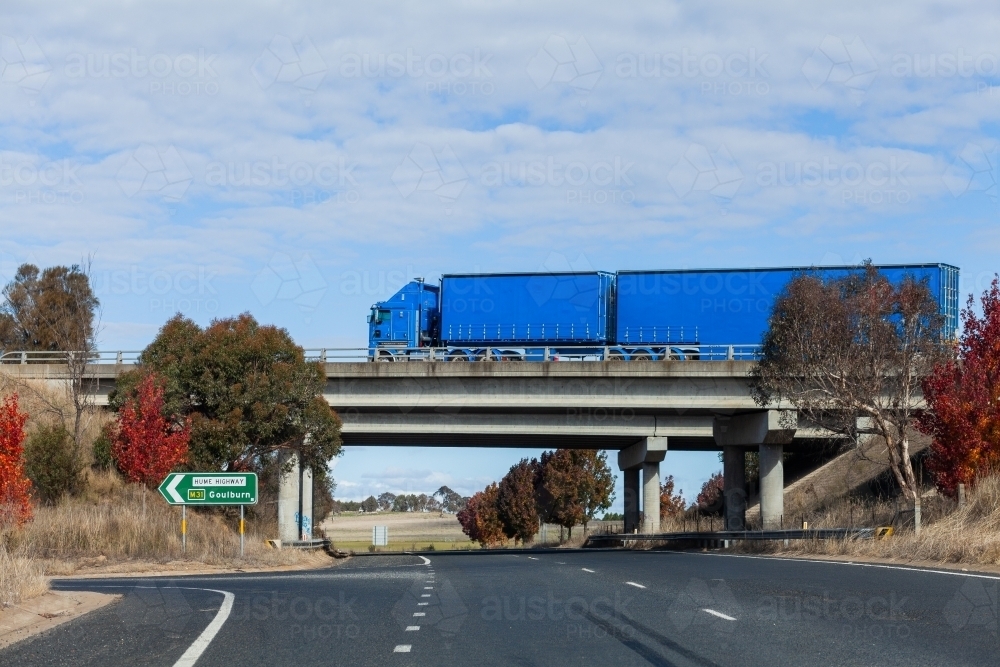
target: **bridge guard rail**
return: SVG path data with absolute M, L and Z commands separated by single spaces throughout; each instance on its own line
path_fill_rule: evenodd
M 607 346 L 585 345 L 561 345 L 557 347 L 516 346 L 477 347 L 476 356 L 456 355 L 456 351 L 470 349 L 459 347 L 429 347 L 413 348 L 386 346 L 375 348 L 306 348 L 304 352 L 306 361 L 328 363 L 370 361 L 407 362 L 450 362 L 461 356 L 462 361 L 484 362 L 523 361 L 579 362 L 584 361 L 626 361 L 622 357 L 623 350 L 636 356 L 636 361 L 724 361 L 728 360 L 753 361 L 759 358 L 760 346 L 755 344 L 709 345 L 688 345 L 634 344 Z M 69 358 L 84 353 L 56 351 L 14 351 L 0 351 L 0 364 L 65 364 Z M 89 365 L 136 365 L 142 351 L 93 351 L 86 356 Z M 544 350 L 537 355 L 518 355 L 517 348 Z M 652 359 L 642 351 L 644 347 L 657 348 Z

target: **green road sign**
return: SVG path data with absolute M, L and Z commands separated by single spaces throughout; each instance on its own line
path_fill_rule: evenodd
M 258 481 L 256 473 L 206 473 L 191 472 L 187 473 L 170 473 L 159 487 L 159 492 L 171 505 L 241 505 L 256 504 L 258 500 Z

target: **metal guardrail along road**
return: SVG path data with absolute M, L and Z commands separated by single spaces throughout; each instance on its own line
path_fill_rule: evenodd
M 644 542 L 686 542 L 759 541 L 818 539 L 874 539 L 876 528 L 840 528 L 838 529 L 795 529 L 773 530 L 657 533 L 653 534 L 629 534 L 623 533 L 615 534 L 589 535 L 584 546 L 598 547 L 623 546 L 627 543 Z

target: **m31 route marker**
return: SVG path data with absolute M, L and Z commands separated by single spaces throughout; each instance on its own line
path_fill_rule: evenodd
M 181 534 L 182 540 L 182 550 L 186 553 L 186 535 L 187 531 L 186 512 L 186 505 L 212 506 L 240 505 L 240 556 L 244 554 L 244 535 L 245 531 L 244 506 L 258 503 L 258 479 L 256 473 L 214 473 L 185 472 L 187 473 L 169 473 L 157 489 L 169 504 L 182 506 Z

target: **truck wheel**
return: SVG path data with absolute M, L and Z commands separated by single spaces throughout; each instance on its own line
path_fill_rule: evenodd
M 632 361 L 651 361 L 652 359 L 651 355 L 647 352 L 643 351 L 639 351 L 631 355 L 630 357 Z
M 467 362 L 468 360 L 467 355 L 461 352 L 450 352 L 447 357 L 447 361 L 452 362 Z
M 392 353 L 387 350 L 375 350 L 375 362 L 391 362 L 395 360 Z
M 611 361 L 621 362 L 625 360 L 625 356 L 621 351 L 617 350 L 609 350 L 608 360 Z

